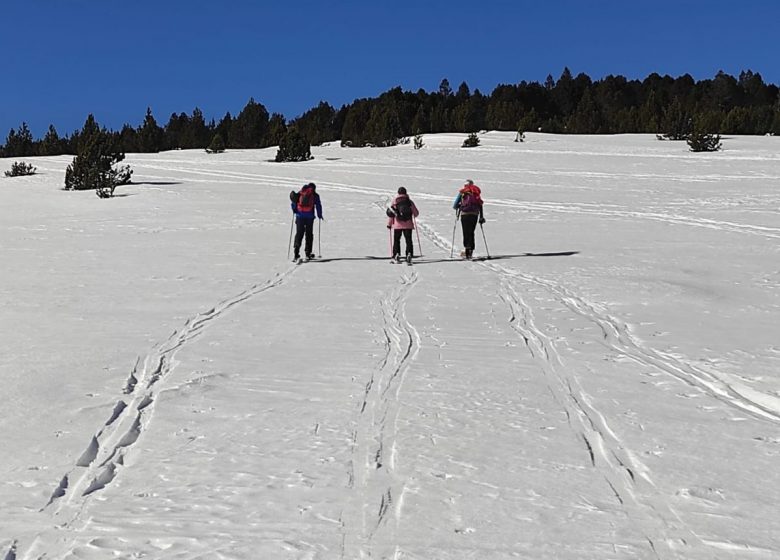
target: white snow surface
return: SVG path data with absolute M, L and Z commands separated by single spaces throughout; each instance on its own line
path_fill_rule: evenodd
M 658 141 L 651 135 L 571 136 L 528 134 L 525 143 L 513 143 L 514 133 L 488 132 L 477 148 L 461 149 L 463 134 L 426 135 L 424 149 L 314 147 L 312 162 L 272 164 L 276 149 L 231 151 L 216 156 L 193 150 L 128 156 L 134 181 L 108 200 L 61 189 L 69 157 L 25 158 L 39 169 L 32 177 L 0 179 L 0 387 L 0 560 L 141 558 L 156 559 L 780 559 L 780 137 L 728 137 L 721 153 L 692 154 L 684 143 Z M 324 207 L 317 261 L 294 266 L 287 257 L 291 220 L 288 192 L 311 180 L 317 183 Z M 413 266 L 389 264 L 385 206 L 401 184 L 418 205 L 421 254 Z M 477 232 L 477 255 L 491 260 L 460 261 L 461 234 L 450 204 L 468 177 L 484 189 L 486 225 Z

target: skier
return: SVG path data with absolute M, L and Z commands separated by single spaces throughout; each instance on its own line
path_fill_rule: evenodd
M 294 191 L 290 193 L 291 203 L 291 208 L 295 216 L 296 230 L 294 245 L 294 261 L 300 261 L 300 250 L 302 242 L 305 237 L 305 256 L 307 260 L 314 258 L 313 249 L 313 226 L 316 210 L 316 217 L 321 220 L 323 219 L 321 202 L 314 183 L 308 183 L 301 188 L 299 192 Z
M 459 191 L 455 199 L 453 206 L 460 218 L 462 226 L 463 236 L 463 250 L 461 256 L 471 260 L 475 246 L 475 230 L 478 222 L 480 225 L 485 223 L 483 212 L 483 202 L 481 198 L 481 189 L 469 178 L 464 185 Z
M 414 219 L 420 214 L 414 202 L 409 198 L 406 187 L 399 187 L 396 196 L 387 212 L 388 218 L 387 228 L 393 230 L 393 239 L 392 260 L 395 262 L 400 262 L 401 247 L 401 236 L 403 235 L 405 239 L 406 249 L 406 261 L 411 265 L 413 254 L 412 232 L 415 227 Z

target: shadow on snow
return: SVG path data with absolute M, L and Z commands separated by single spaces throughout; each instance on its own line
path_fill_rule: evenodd
M 563 251 L 565 252 L 505 254 L 471 258 L 471 262 L 476 262 L 533 257 L 556 257 L 573 256 L 579 254 L 579 251 Z M 368 256 L 344 257 L 320 258 L 314 259 L 308 262 L 321 262 L 319 263 L 346 261 L 390 261 L 390 256 L 380 256 L 366 255 Z M 459 257 L 431 259 L 423 257 L 415 257 L 413 262 L 415 265 L 420 264 L 427 264 L 457 262 L 462 262 L 466 260 Z

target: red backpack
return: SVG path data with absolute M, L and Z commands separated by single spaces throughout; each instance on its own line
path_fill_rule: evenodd
M 307 186 L 302 187 L 298 195 L 297 208 L 297 212 L 313 212 L 315 205 L 315 195 L 314 188 L 307 185 Z
M 481 191 L 479 187 L 475 185 L 466 185 L 460 191 L 461 197 L 460 206 L 461 212 L 470 213 L 478 213 L 480 210 L 483 204 L 481 197 Z

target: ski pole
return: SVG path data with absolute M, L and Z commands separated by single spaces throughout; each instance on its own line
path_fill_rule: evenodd
M 413 215 L 412 219 L 413 221 L 413 225 L 416 232 L 418 241 L 419 257 L 423 257 L 419 231 L 415 219 Z
M 392 258 L 393 256 L 393 232 L 392 228 L 388 228 L 389 238 L 389 253 Z
M 485 235 L 483 224 L 480 223 L 480 227 L 482 232 L 483 240 L 484 241 L 487 255 L 487 259 L 491 258 L 490 254 Z
M 451 253 L 450 258 L 452 259 L 454 255 L 454 245 L 456 229 L 459 218 L 460 212 L 456 212 L 456 219 L 453 227 L 452 240 L 451 249 Z
M 321 226 L 322 220 L 321 217 L 318 221 L 318 246 L 319 258 L 323 257 L 322 256 L 321 243 Z
M 290 233 L 288 245 L 288 249 L 287 256 L 288 260 L 289 260 L 292 241 L 293 229 L 295 219 L 295 215 L 293 214 L 291 221 Z

